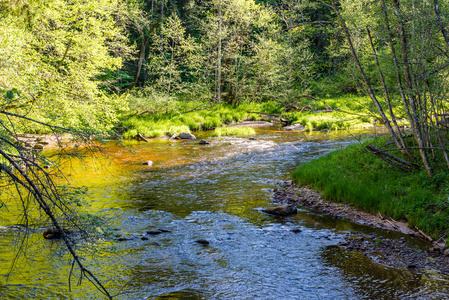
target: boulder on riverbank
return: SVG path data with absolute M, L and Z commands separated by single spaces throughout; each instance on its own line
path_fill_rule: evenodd
M 270 214 L 281 216 L 285 216 L 295 214 L 297 213 L 297 206 L 294 204 L 285 204 L 279 206 L 266 208 L 262 210 L 264 212 Z
M 305 126 L 300 124 L 291 124 L 293 125 L 286 126 L 281 129 L 287 131 L 300 130 L 305 130 Z
M 196 136 L 190 133 L 184 132 L 183 133 L 177 134 L 172 135 L 170 139 L 172 140 L 177 139 L 196 139 Z

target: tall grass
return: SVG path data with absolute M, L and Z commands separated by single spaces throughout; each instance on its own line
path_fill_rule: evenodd
M 366 141 L 362 144 L 353 144 L 342 150 L 337 150 L 315 160 L 300 165 L 292 175 L 294 180 L 300 184 L 305 184 L 322 191 L 325 198 L 332 201 L 348 203 L 356 207 L 372 213 L 378 212 L 395 219 L 408 221 L 412 227 L 416 226 L 436 238 L 449 231 L 449 174 L 445 172 L 440 172 L 430 179 L 424 169 L 407 172 L 402 171 L 386 163 L 376 156 L 365 150 L 364 146 L 369 143 L 377 144 L 379 147 L 385 144 L 386 138 Z M 394 154 L 400 157 L 400 152 Z

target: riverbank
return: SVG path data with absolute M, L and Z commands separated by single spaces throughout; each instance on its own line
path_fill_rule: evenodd
M 431 179 L 424 169 L 419 167 L 413 170 L 405 171 L 390 165 L 365 148 L 370 144 L 382 149 L 388 149 L 391 154 L 406 159 L 400 152 L 390 148 L 394 148 L 388 136 L 378 138 L 362 141 L 353 144 L 344 149 L 334 151 L 315 160 L 300 165 L 292 175 L 295 182 L 301 185 L 307 185 L 322 192 L 323 198 L 333 202 L 349 204 L 358 209 L 374 214 L 380 213 L 384 218 L 407 222 L 411 228 L 421 231 L 433 241 L 446 242 L 449 229 L 449 212 L 448 208 L 449 174 L 444 159 L 437 156 L 433 157 L 434 175 Z M 412 153 L 415 157 L 419 157 L 419 153 Z
M 139 134 L 147 138 L 161 137 L 167 135 L 171 136 L 183 132 L 209 130 L 245 121 L 264 121 L 281 126 L 296 124 L 296 128 L 309 131 L 316 130 L 336 130 L 349 128 L 358 129 L 371 127 L 378 121 L 367 108 L 371 100 L 365 96 L 348 95 L 340 97 L 325 99 L 305 99 L 294 101 L 290 104 L 285 106 L 278 102 L 272 101 L 258 103 L 254 102 L 246 102 L 236 106 L 224 104 L 202 103 L 193 101 L 189 102 L 174 102 L 165 111 L 137 113 L 122 115 L 117 128 L 123 135 L 125 139 L 135 138 Z
M 294 204 L 322 212 L 337 218 L 372 227 L 383 229 L 383 233 L 376 233 L 364 234 L 360 232 L 352 232 L 345 237 L 345 241 L 335 245 L 326 246 L 329 249 L 352 251 L 357 251 L 361 252 L 375 262 L 383 265 L 397 268 L 423 270 L 432 270 L 442 273 L 449 274 L 449 251 L 445 249 L 445 245 L 441 243 L 430 243 L 425 235 L 416 230 L 410 229 L 407 223 L 398 221 L 378 215 L 368 213 L 347 204 L 331 202 L 324 199 L 321 193 L 306 186 L 300 186 L 290 182 L 283 182 L 273 193 L 273 200 L 277 203 L 287 203 Z M 396 232 L 409 236 L 398 236 Z M 420 242 L 425 240 L 425 244 Z M 417 248 L 417 244 L 422 245 Z

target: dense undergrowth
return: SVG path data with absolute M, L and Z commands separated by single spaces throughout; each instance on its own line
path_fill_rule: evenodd
M 433 159 L 433 164 L 437 170 L 431 179 L 423 168 L 415 171 L 405 172 L 388 164 L 373 154 L 366 150 L 365 146 L 370 143 L 384 149 L 394 148 L 388 138 L 385 137 L 353 144 L 344 149 L 334 151 L 315 160 L 300 165 L 292 175 L 294 180 L 299 184 L 305 184 L 315 189 L 322 191 L 325 198 L 332 201 L 348 203 L 356 207 L 372 213 L 380 212 L 383 216 L 387 216 L 397 220 L 404 220 L 408 222 L 411 228 L 417 227 L 437 239 L 445 236 L 449 229 L 449 173 L 445 172 L 444 159 L 435 155 Z M 401 157 L 400 151 L 389 151 L 395 155 Z
M 124 138 L 133 138 L 139 133 L 147 137 L 156 137 L 184 132 L 215 129 L 220 126 L 245 120 L 265 120 L 269 121 L 273 119 L 282 120 L 292 124 L 297 123 L 304 125 L 307 130 L 335 130 L 349 128 L 356 128 L 366 126 L 376 122 L 371 101 L 368 97 L 348 95 L 335 98 L 320 100 L 303 99 L 294 103 L 295 111 L 287 111 L 287 107 L 275 101 L 261 102 L 244 102 L 238 106 L 224 105 L 215 105 L 205 102 L 170 101 L 158 106 L 166 108 L 158 111 L 152 110 L 121 116 L 121 126 Z M 235 134 L 249 135 L 247 132 L 235 130 Z M 227 134 L 233 134 L 231 129 Z

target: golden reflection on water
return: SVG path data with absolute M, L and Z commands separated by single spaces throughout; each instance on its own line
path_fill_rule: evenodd
M 86 186 L 94 190 L 89 194 L 88 205 L 83 209 L 87 212 L 98 212 L 106 208 L 121 208 L 131 202 L 130 195 L 121 202 L 116 200 L 124 195 L 115 195 L 117 188 L 131 184 L 139 184 L 146 180 L 145 171 L 157 174 L 164 169 L 170 169 L 172 178 L 184 176 L 201 177 L 203 170 L 193 163 L 214 163 L 232 152 L 245 153 L 250 145 L 247 139 L 218 138 L 205 147 L 198 145 L 198 141 L 182 141 L 152 140 L 148 143 L 138 142 L 127 142 L 125 148 L 112 142 L 104 148 L 104 153 L 93 156 L 87 151 L 82 159 L 60 157 L 55 150 L 45 152 L 51 159 L 64 161 L 60 168 L 73 186 Z M 6 296 L 28 298 L 83 299 L 83 296 L 95 294 L 91 285 L 85 279 L 72 295 L 68 293 L 67 277 L 70 272 L 71 258 L 63 248 L 60 241 L 49 241 L 42 238 L 42 229 L 38 229 L 24 240 L 18 232 L 0 233 L 0 299 L 3 290 L 8 289 Z M 124 283 L 139 289 L 144 284 L 163 283 L 175 280 L 190 282 L 198 273 L 189 270 L 181 272 L 185 259 L 183 251 L 176 252 L 182 240 L 176 240 L 171 250 L 151 244 L 134 244 L 128 247 L 111 241 L 100 243 L 98 252 L 86 247 L 80 247 L 81 254 L 85 254 L 87 264 L 113 292 L 119 292 Z M 267 223 L 296 224 L 309 228 L 344 231 L 358 229 L 353 223 L 323 217 L 312 212 L 300 211 L 297 216 L 287 221 L 260 214 L 255 208 L 262 203 L 267 204 L 267 191 L 262 189 L 271 185 L 262 183 L 252 183 L 257 189 L 238 195 L 231 194 L 232 182 L 224 179 L 216 186 L 206 183 L 204 199 L 193 198 L 192 203 L 187 203 L 182 194 L 172 196 L 181 197 L 179 202 L 167 203 L 158 198 L 152 199 L 152 190 L 140 192 L 139 197 L 147 197 L 140 208 L 136 202 L 132 206 L 150 214 L 158 211 L 169 212 L 181 220 L 191 215 L 192 211 L 211 211 L 247 219 L 248 226 L 262 226 Z M 381 267 L 359 253 L 336 250 L 324 250 L 315 252 L 323 262 L 339 272 L 343 283 L 356 290 L 355 294 L 367 299 L 394 299 L 399 295 L 409 296 L 407 290 L 414 292 L 426 289 L 433 291 L 447 291 L 446 278 L 426 276 L 416 272 Z M 279 144 L 294 141 L 319 141 L 347 137 L 347 131 L 324 133 L 315 132 L 309 133 L 274 131 L 270 129 L 256 129 L 259 134 L 271 134 L 267 138 Z M 225 270 L 231 262 L 226 257 L 228 249 L 211 248 L 191 248 L 200 259 L 200 263 L 216 265 Z M 8 209 L 0 209 L 0 225 L 13 225 L 21 215 L 21 207 L 12 196 L 8 198 Z M 200 299 L 208 296 L 208 291 L 186 289 L 169 293 L 157 299 Z M 239 167 L 239 172 L 248 177 L 270 167 L 258 161 Z M 143 251 L 152 262 L 143 266 L 129 258 Z M 240 224 L 223 224 L 221 228 L 225 233 L 242 230 Z M 185 175 L 185 171 L 174 168 L 191 165 L 195 172 L 191 175 Z M 209 216 L 210 220 L 203 220 L 200 227 L 208 227 L 216 216 Z M 6 281 L 14 258 L 17 257 L 11 277 Z M 34 210 L 29 212 L 39 220 L 40 214 Z M 147 161 L 153 161 L 151 168 L 142 164 Z M 311 240 L 304 238 L 309 243 L 318 243 L 313 236 Z M 198 262 L 186 260 L 196 268 Z M 73 273 L 74 285 L 79 274 Z M 127 283 L 119 281 L 129 275 Z M 268 147 L 276 147 L 276 144 L 262 144 Z M 67 183 L 63 178 L 58 178 L 59 183 Z M 202 138 L 207 138 L 208 133 L 203 133 Z M 190 207 L 176 206 L 182 204 Z M 296 237 L 301 239 L 301 233 Z M 202 203 L 205 199 L 210 201 Z

